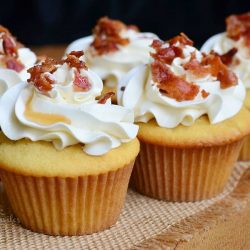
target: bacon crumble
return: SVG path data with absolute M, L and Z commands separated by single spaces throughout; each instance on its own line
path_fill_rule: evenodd
M 205 58 L 204 56 L 202 63 L 205 65 L 209 65 L 211 75 L 217 78 L 220 82 L 220 87 L 223 89 L 228 88 L 234 86 L 238 84 L 238 80 L 237 76 L 232 72 L 234 71 L 229 70 L 227 66 L 221 61 L 220 57 L 214 54 L 208 54 Z
M 2 40 L 2 51 L 0 51 L 0 55 L 1 55 L 5 56 L 0 59 L 5 63 L 7 69 L 16 70 L 14 71 L 19 72 L 21 71 L 25 68 L 23 64 L 17 59 L 18 55 L 17 51 L 18 49 L 21 45 L 20 44 L 16 42 L 16 40 L 11 34 L 8 29 L 0 25 L 0 40 Z
M 177 57 L 183 58 L 183 53 L 182 51 L 185 45 L 193 45 L 193 42 L 188 37 L 182 34 L 168 41 L 167 42 L 168 47 L 166 47 L 164 42 L 158 40 L 154 40 L 151 46 L 155 49 L 155 53 L 151 53 L 151 55 L 154 59 L 154 61 L 151 65 L 153 81 L 156 83 L 161 93 L 178 101 L 182 101 L 193 100 L 199 92 L 199 86 L 194 83 L 186 81 L 185 76 L 176 76 L 171 70 L 168 65 Z M 185 70 L 189 71 L 189 73 L 198 78 L 202 78 L 210 74 L 220 81 L 220 87 L 224 89 L 238 84 L 238 80 L 235 74 L 230 70 L 227 67 L 222 61 L 219 55 L 215 53 L 211 53 L 207 55 L 203 53 L 201 60 L 198 60 L 195 53 L 192 53 L 189 61 L 182 65 Z M 236 52 L 233 50 L 223 57 L 228 62 L 230 57 Z M 202 97 L 205 98 L 210 94 L 203 89 L 201 92 Z
M 168 47 L 163 47 L 164 44 L 165 43 L 159 40 L 154 40 L 151 46 L 151 47 L 155 49 L 155 53 L 150 53 L 151 56 L 156 60 L 160 61 L 164 63 L 171 64 L 175 57 L 183 57 L 183 53 L 181 48 L 171 45 Z
M 201 63 L 196 59 L 195 54 L 192 54 L 191 57 L 190 61 L 184 64 L 183 67 L 184 69 L 188 71 L 193 75 L 200 78 L 204 77 L 210 73 L 210 67 Z M 205 56 L 204 54 L 203 57 Z
M 99 104 L 105 104 L 107 101 L 109 99 L 116 94 L 113 92 L 108 92 L 102 96 L 98 101 Z
M 57 61 L 51 58 L 47 58 L 40 64 L 36 65 L 28 70 L 28 73 L 30 73 L 30 77 L 28 80 L 28 82 L 34 85 L 39 91 L 43 92 L 47 92 L 51 90 L 53 86 L 51 85 L 55 84 L 55 80 L 53 79 L 52 75 L 57 69 L 57 65 L 61 65 L 65 63 L 70 67 L 75 69 L 75 71 L 73 83 L 74 91 L 87 91 L 92 87 L 88 80 L 87 76 L 81 76 L 80 71 L 82 69 L 88 69 L 84 61 L 79 58 L 85 54 L 81 51 L 73 51 L 65 56 L 67 57 L 61 61 Z
M 226 22 L 227 30 L 226 28 L 227 34 L 228 36 L 234 40 L 239 40 L 242 36 L 245 37 L 246 41 L 250 39 L 250 12 L 248 12 L 243 14 L 237 15 L 230 15 L 230 16 L 226 18 Z
M 232 64 L 233 60 L 233 58 L 238 51 L 238 49 L 237 48 L 233 48 L 231 49 L 227 52 L 223 54 L 219 54 L 214 51 L 211 51 L 211 53 L 216 55 L 220 57 L 221 61 L 226 65 L 228 66 L 228 65 Z
M 211 93 L 207 92 L 203 89 L 201 92 L 202 97 L 205 98 L 209 96 L 210 94 Z
M 50 91 L 52 88 L 52 84 L 56 83 L 55 82 L 51 77 L 50 73 L 51 74 L 55 72 L 57 68 L 56 67 L 57 62 L 53 59 L 49 58 L 46 58 L 46 59 L 42 64 L 33 66 L 32 68 L 28 69 L 28 71 L 26 72 L 30 73 L 30 77 L 27 81 L 35 86 L 39 91 L 44 92 Z
M 84 55 L 84 52 L 82 51 L 73 51 L 68 54 L 67 55 L 66 59 L 65 59 L 61 62 L 64 63 L 64 62 L 68 64 L 70 68 L 71 67 L 75 67 L 79 72 L 80 69 L 84 69 L 86 70 L 88 69 L 84 61 L 80 60 L 80 57 Z
M 193 46 L 193 41 L 186 36 L 182 31 L 180 34 L 181 35 L 178 35 L 169 40 L 168 43 L 171 45 L 173 45 L 178 42 L 180 43 L 180 45 L 184 46 L 186 45 Z
M 15 71 L 19 73 L 20 72 L 25 68 L 23 64 L 15 58 L 11 57 L 8 58 L 8 57 L 4 60 L 6 64 L 6 66 L 7 68 Z
M 158 87 L 162 93 L 163 93 L 167 96 L 173 98 L 178 101 L 182 101 L 193 100 L 198 93 L 199 91 L 199 86 L 196 85 L 188 82 L 184 79 L 180 77 L 174 75 L 174 73 L 168 68 L 166 64 L 163 63 L 158 61 L 154 61 L 151 66 L 152 68 L 152 74 L 154 82 L 156 82 Z
M 139 29 L 135 26 L 127 26 L 123 23 L 121 21 L 109 19 L 108 17 L 103 17 L 98 20 L 97 24 L 94 28 L 93 30 L 94 40 L 91 44 L 91 45 L 95 50 L 98 55 L 101 55 L 114 52 L 118 50 L 119 50 L 119 45 L 122 46 L 126 45 L 129 43 L 129 39 L 121 37 L 120 33 L 124 30 L 131 29 L 136 30 L 134 31 L 139 31 Z
M 91 84 L 89 82 L 88 78 L 85 76 L 81 76 L 78 70 L 76 70 L 75 73 L 75 77 L 73 82 L 74 86 L 74 90 L 77 91 L 86 91 L 86 92 L 90 90 L 91 88 Z

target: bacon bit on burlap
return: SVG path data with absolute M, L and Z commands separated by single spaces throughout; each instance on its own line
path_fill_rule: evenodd
M 139 30 L 136 26 L 127 26 L 123 23 L 121 21 L 109 19 L 108 17 L 103 17 L 98 20 L 97 24 L 94 28 L 93 30 L 94 40 L 91 44 L 91 46 L 95 48 L 96 54 L 101 55 L 113 52 L 119 50 L 119 45 L 122 46 L 126 45 L 129 43 L 129 39 L 121 37 L 120 33 L 124 30 L 132 29 L 136 31 L 140 31 Z

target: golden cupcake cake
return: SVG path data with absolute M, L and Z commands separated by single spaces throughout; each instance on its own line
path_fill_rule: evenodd
M 238 75 L 241 79 L 243 83 L 246 88 L 246 94 L 245 105 L 249 111 L 250 109 L 250 12 L 238 15 L 232 15 L 226 18 L 226 31 L 222 33 L 215 35 L 208 39 L 202 47 L 200 51 L 208 52 L 212 51 L 218 55 L 224 63 Z M 250 137 L 246 137 L 245 141 L 242 148 L 239 158 L 239 160 L 250 160 Z
M 132 110 L 111 103 L 110 97 L 112 93 L 107 94 L 96 100 L 101 93 L 103 84 L 99 76 L 87 68 L 83 60 L 83 52 L 74 52 L 69 53 L 64 60 L 59 62 L 50 59 L 29 69 L 30 77 L 28 81 L 20 83 L 6 91 L 0 101 L 0 123 L 2 130 L 0 138 L 0 175 L 14 213 L 20 221 L 23 226 L 31 230 L 51 235 L 80 235 L 94 233 L 110 227 L 116 223 L 124 203 L 126 192 L 134 161 L 139 151 L 139 143 L 136 137 L 138 126 L 133 124 L 134 116 Z
M 132 70 L 120 81 L 118 91 L 118 103 L 135 111 L 135 121 L 140 125 L 138 136 L 141 143 L 141 150 L 135 164 L 131 179 L 131 186 L 142 194 L 155 198 L 171 201 L 195 201 L 209 198 L 216 195 L 222 191 L 230 175 L 238 156 L 244 138 L 250 131 L 248 111 L 242 106 L 245 96 L 245 88 L 241 81 L 222 62 L 219 56 L 212 54 L 205 55 L 193 47 L 193 42 L 182 33 L 166 42 L 156 40 L 151 44 L 154 51 L 151 55 L 152 60 L 150 64 L 139 66 Z
M 73 50 L 84 50 L 87 66 L 98 74 L 104 82 L 104 93 L 111 91 L 116 92 L 117 84 L 121 77 L 134 67 L 140 64 L 148 63 L 150 58 L 149 53 L 152 49 L 148 46 L 152 43 L 152 40 L 157 38 L 156 34 L 141 32 L 135 25 L 127 25 L 118 20 L 114 20 L 104 17 L 99 19 L 93 30 L 93 35 L 79 39 L 70 44 L 66 51 L 68 53 Z M 114 95 L 112 100 L 116 103 L 116 95 Z
M 26 48 L 15 39 L 8 29 L 0 25 L 0 96 L 9 88 L 22 81 L 26 81 L 29 76 L 27 69 L 31 67 L 35 64 L 37 59 L 35 54 L 28 48 Z

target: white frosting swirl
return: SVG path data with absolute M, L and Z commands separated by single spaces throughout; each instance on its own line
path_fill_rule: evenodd
M 187 80 L 200 86 L 200 91 L 196 97 L 190 101 L 183 101 L 179 102 L 174 99 L 162 94 L 156 84 L 152 79 L 151 68 L 150 64 L 139 66 L 132 70 L 120 80 L 118 88 L 118 103 L 135 111 L 135 122 L 147 122 L 154 117 L 159 126 L 169 128 L 177 127 L 180 124 L 187 126 L 191 126 L 195 121 L 198 118 L 204 114 L 207 114 L 211 123 L 214 124 L 220 122 L 233 116 L 241 109 L 245 95 L 245 89 L 241 81 L 239 81 L 238 85 L 225 89 L 220 89 L 220 83 L 216 78 L 211 75 L 198 79 L 184 69 L 182 65 L 190 60 L 191 53 L 195 52 L 197 60 L 201 60 L 202 56 L 200 52 L 191 46 L 185 46 L 184 51 L 183 49 L 184 58 L 176 57 L 168 68 L 177 76 L 184 76 Z M 209 96 L 204 99 L 201 94 L 202 89 L 209 93 Z
M 245 47 L 244 42 L 243 38 L 242 38 L 237 41 L 234 40 L 228 37 L 226 32 L 219 34 L 215 35 L 207 40 L 201 48 L 201 52 L 202 51 L 207 53 L 213 50 L 219 54 L 223 54 L 227 53 L 230 49 L 235 48 L 239 49 L 238 50 L 237 52 L 234 56 L 234 61 L 237 62 L 228 66 L 240 77 L 246 88 L 250 88 L 250 50 L 246 45 Z
M 150 52 L 152 52 L 152 48 L 150 46 L 153 40 L 158 38 L 155 34 L 151 33 L 145 33 L 137 32 L 132 29 L 122 30 L 121 37 L 129 39 L 129 43 L 124 46 L 118 46 L 120 49 L 114 52 L 101 55 L 93 55 L 93 49 L 90 45 L 93 41 L 93 36 L 90 36 L 76 40 L 67 47 L 66 54 L 74 50 L 83 50 L 85 54 L 86 58 L 87 65 L 100 76 L 103 80 L 107 80 L 106 82 L 110 87 L 114 87 L 120 78 L 130 70 L 134 67 L 140 64 L 144 64 L 150 62 Z
M 100 78 L 90 70 L 81 70 L 81 76 L 87 76 L 92 88 L 86 92 L 75 92 L 73 84 L 74 76 L 74 68 L 70 68 L 67 64 L 63 64 L 52 74 L 48 73 L 50 78 L 54 79 L 56 83 L 53 86 L 52 90 L 45 94 L 41 93 L 32 85 L 24 82 L 17 85 L 5 92 L 0 101 L 0 123 L 3 133 L 12 140 L 18 140 L 24 138 L 28 138 L 33 141 L 38 141 L 40 140 L 53 142 L 55 147 L 60 150 L 68 146 L 80 143 L 84 144 L 83 150 L 90 155 L 101 155 L 118 146 L 135 138 L 139 127 L 133 124 L 134 118 L 133 112 L 129 109 L 116 105 L 112 105 L 110 101 L 105 104 L 98 104 L 95 98 L 100 95 L 103 86 Z M 61 116 L 69 122 L 59 121 L 55 121 L 50 123 L 38 122 L 25 114 L 30 106 L 32 111 L 47 116 Z

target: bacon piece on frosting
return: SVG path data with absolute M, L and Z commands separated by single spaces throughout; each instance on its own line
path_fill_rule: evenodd
M 0 39 L 2 39 L 2 43 L 3 51 L 1 51 L 1 54 L 10 56 L 17 57 L 17 45 L 15 39 L 11 34 L 8 29 L 0 25 Z
M 113 92 L 108 92 L 102 96 L 98 101 L 99 104 L 105 104 L 107 100 L 111 98 L 111 97 L 115 95 L 115 93 Z
M 243 14 L 237 15 L 230 15 L 230 16 L 226 18 L 227 31 L 227 35 L 231 38 L 235 40 L 239 40 L 241 37 L 242 36 L 250 37 L 250 12 L 248 12 Z
M 154 40 L 151 46 L 151 47 L 155 49 L 155 53 L 151 53 L 151 56 L 156 60 L 160 61 L 164 63 L 171 64 L 175 57 L 183 57 L 182 49 L 178 47 L 171 45 L 167 46 L 169 47 L 164 47 L 164 45 L 165 43 L 159 40 Z
M 210 93 L 205 91 L 204 88 L 201 92 L 202 97 L 205 98 L 210 95 Z
M 193 45 L 193 43 L 184 33 L 180 33 L 182 34 L 178 35 L 166 42 L 163 42 L 159 40 L 154 40 L 151 46 L 151 47 L 155 49 L 155 53 L 151 53 L 151 56 L 156 60 L 169 64 L 171 64 L 174 59 L 174 58 L 178 57 L 183 58 L 183 49 L 185 45 Z
M 199 91 L 199 86 L 196 85 L 191 83 L 188 83 L 184 78 L 176 76 L 168 67 L 167 65 L 163 63 L 158 61 L 155 61 L 151 64 L 153 81 L 156 82 L 158 87 L 162 93 L 171 98 L 173 98 L 178 101 L 184 101 L 193 100 L 197 95 Z
M 65 62 L 66 63 L 70 66 L 68 67 L 74 67 L 79 71 L 80 69 L 84 69 L 86 70 L 88 69 L 84 61 L 80 60 L 80 57 L 84 55 L 84 52 L 82 51 L 73 51 L 71 52 L 65 56 L 67 57 L 61 62 L 63 63 Z
M 238 79 L 236 75 L 224 64 L 223 63 L 221 59 L 218 55 L 212 53 L 205 56 L 204 57 L 202 63 L 204 65 L 208 65 L 210 68 L 210 73 L 220 81 L 220 87 L 223 89 L 228 88 L 234 86 L 238 84 Z
M 196 59 L 195 54 L 192 54 L 191 57 L 190 61 L 189 61 L 183 65 L 183 68 L 188 71 L 193 75 L 197 77 L 198 78 L 200 78 L 204 77 L 209 74 L 211 70 L 209 66 L 204 65 Z
M 5 54 L 8 55 L 16 57 L 17 55 L 17 47 L 13 39 L 8 35 L 4 34 L 2 37 L 3 41 L 3 49 Z
M 51 74 L 55 72 L 57 68 L 56 67 L 57 62 L 53 59 L 49 58 L 46 58 L 46 59 L 42 64 L 33 66 L 33 67 L 28 70 L 28 73 L 30 73 L 30 77 L 27 81 L 35 86 L 39 91 L 44 92 L 50 91 L 52 88 L 52 84 L 56 83 L 55 82 L 52 78 L 52 76 Z
M 90 90 L 91 86 L 91 84 L 89 82 L 88 78 L 85 76 L 81 76 L 78 70 L 76 70 L 75 73 L 75 77 L 73 82 L 74 86 L 74 90 L 77 92 L 78 91 L 85 91 L 83 92 Z
M 11 57 L 8 58 L 8 57 L 4 60 L 6 64 L 6 66 L 7 68 L 13 70 L 17 72 L 20 72 L 25 68 L 23 64 L 15 58 Z
M 135 26 L 131 26 L 133 27 L 127 26 L 123 23 L 121 21 L 109 19 L 108 17 L 103 17 L 98 20 L 97 24 L 93 30 L 94 40 L 91 44 L 91 46 L 95 48 L 96 54 L 101 55 L 113 52 L 119 50 L 119 45 L 122 46 L 126 45 L 129 43 L 129 39 L 121 37 L 121 31 L 129 29 L 137 30 L 139 29 Z
M 179 44 L 183 46 L 184 45 L 194 46 L 193 45 L 193 41 L 187 37 L 184 33 L 180 33 L 180 34 L 174 37 L 167 42 L 171 45 L 173 45 L 179 42 Z
M 221 60 L 224 64 L 228 66 L 228 65 L 232 64 L 234 55 L 237 53 L 238 49 L 237 48 L 233 48 L 231 49 L 227 52 L 226 53 L 221 55 L 213 51 L 212 52 L 213 54 L 218 55 L 221 59 Z
M 28 73 L 30 73 L 30 77 L 28 80 L 29 83 L 33 84 L 36 88 L 42 92 L 46 92 L 51 90 L 54 83 L 55 85 L 55 81 L 52 74 L 58 69 L 57 65 L 61 65 L 67 63 L 70 68 L 75 68 L 75 73 L 73 82 L 75 91 L 87 91 L 91 88 L 91 84 L 86 76 L 80 76 L 80 70 L 83 69 L 87 70 L 88 69 L 84 61 L 80 60 L 80 58 L 84 53 L 81 51 L 72 51 L 71 53 L 67 54 L 65 59 L 64 59 L 59 62 L 55 60 L 50 58 L 46 58 L 41 64 L 36 65 L 28 70 Z
M 232 86 L 237 85 L 238 81 L 236 76 L 222 61 L 221 57 L 212 51 L 209 55 L 203 54 L 203 57 L 201 62 L 199 62 L 193 55 L 190 60 L 190 61 L 183 65 L 184 69 L 189 71 L 192 74 L 198 78 L 200 78 L 204 77 L 209 74 L 210 74 L 215 77 L 220 81 L 220 87 L 223 89 L 228 88 Z
M 191 46 L 193 43 L 188 37 L 183 34 L 181 34 L 165 43 L 159 40 L 154 40 L 151 46 L 155 49 L 155 53 L 151 53 L 152 58 L 154 58 L 154 61 L 151 65 L 152 77 L 154 82 L 155 82 L 161 93 L 165 94 L 165 95 L 178 101 L 184 101 L 193 100 L 197 95 L 199 91 L 199 86 L 194 83 L 187 80 L 185 74 L 179 76 L 174 74 L 169 66 L 175 58 L 184 57 L 182 49 L 187 45 Z M 222 59 L 217 54 L 212 52 L 207 56 L 204 52 L 200 58 L 197 58 L 196 53 L 192 52 L 189 60 L 182 65 L 183 69 L 187 71 L 197 79 L 203 78 L 208 75 L 211 75 L 220 81 L 220 87 L 223 89 L 228 88 L 232 86 L 237 85 L 238 81 L 236 75 L 223 64 Z M 230 57 L 236 52 L 233 50 L 223 57 L 228 62 Z M 210 94 L 203 90 L 201 92 L 202 97 L 205 98 Z
M 21 71 L 25 68 L 23 64 L 18 60 L 18 53 L 17 51 L 20 46 L 21 46 L 20 43 L 16 42 L 16 40 L 9 31 L 8 29 L 0 25 L 0 40 L 2 43 L 2 50 L 0 51 L 0 55 L 4 55 L 1 57 L 1 61 L 6 64 L 6 68 L 13 70 L 17 71 L 15 72 L 19 72 Z

